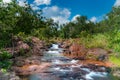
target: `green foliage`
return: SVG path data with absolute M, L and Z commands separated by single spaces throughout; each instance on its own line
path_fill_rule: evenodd
M 96 34 L 98 35 L 93 35 L 92 39 L 90 43 L 92 43 L 88 46 L 91 47 L 95 47 L 106 48 L 108 44 L 108 40 L 106 35 L 102 34 Z
M 12 55 L 6 51 L 2 50 L 1 49 L 0 56 L 0 60 L 3 61 L 1 60 L 6 60 L 12 57 Z
M 47 19 L 46 22 L 46 26 L 43 28 L 33 29 L 32 33 L 30 34 L 33 36 L 35 36 L 39 38 L 44 40 L 45 38 L 45 40 L 48 39 L 56 37 L 58 37 L 59 33 L 58 35 L 59 32 L 57 27 L 58 27 L 57 23 L 54 23 L 52 19 Z
M 109 37 L 109 42 L 110 40 L 109 47 L 113 49 L 115 50 L 113 51 L 120 52 L 120 30 L 114 30 Z
M 94 35 L 89 35 L 85 37 L 84 36 L 80 38 L 80 43 L 85 45 L 87 48 L 91 48 L 95 47 L 104 48 L 106 49 L 109 43 L 108 44 L 108 40 L 107 35 L 103 34 L 96 34 Z
M 6 73 L 8 71 L 6 69 L 2 68 L 1 71 L 2 73 Z
M 8 60 L 13 56 L 11 54 L 6 51 L 2 50 L 0 50 L 0 68 L 9 69 L 11 67 L 12 63 L 12 61 Z
M 119 57 L 116 55 L 112 55 L 109 57 L 109 61 L 113 63 L 115 66 L 120 67 L 120 57 Z
M 31 42 L 31 36 L 29 35 L 27 35 L 23 32 L 19 32 L 16 36 L 20 38 L 25 42 Z

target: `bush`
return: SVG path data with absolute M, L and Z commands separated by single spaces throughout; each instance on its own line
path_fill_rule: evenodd
M 2 50 L 0 50 L 0 68 L 9 69 L 11 67 L 12 63 L 12 61 L 8 60 L 13 56 L 11 54 L 6 51 Z
M 119 64 L 120 60 L 120 57 L 116 55 L 113 54 L 109 57 L 109 61 L 113 63 L 115 66 L 120 67 L 120 62 Z
M 104 48 L 106 49 L 108 47 L 109 41 L 108 43 L 108 38 L 106 34 L 96 34 L 94 35 L 89 35 L 85 37 L 81 37 L 80 39 L 80 43 L 85 45 L 87 48 L 91 48 L 95 47 Z
M 12 55 L 6 51 L 2 50 L 1 49 L 0 56 L 0 60 L 2 61 L 3 60 L 7 60 L 12 57 Z
M 120 30 L 116 30 L 110 33 L 112 34 L 109 36 L 109 42 L 110 40 L 109 47 L 110 48 L 111 48 L 116 52 L 120 52 Z

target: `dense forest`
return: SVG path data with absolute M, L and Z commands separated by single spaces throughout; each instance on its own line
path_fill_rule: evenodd
M 19 6 L 15 0 L 13 0 L 13 2 L 6 4 L 0 2 L 0 50 L 0 60 L 3 62 L 0 62 L 1 67 L 9 68 L 8 64 L 12 64 L 8 61 L 8 58 L 11 58 L 11 54 L 10 56 L 4 49 L 5 48 L 15 46 L 11 43 L 13 43 L 13 38 L 16 36 L 22 39 L 23 41 L 27 42 L 31 41 L 28 38 L 33 36 L 37 37 L 42 40 L 48 41 L 52 39 L 75 39 L 75 38 L 79 39 L 79 44 L 83 44 L 84 45 L 88 48 L 97 47 L 102 48 L 108 50 L 108 49 L 112 49 L 113 52 L 110 58 L 111 61 L 119 66 L 120 66 L 120 62 L 119 64 L 120 58 L 120 6 L 118 7 L 113 7 L 111 11 L 107 14 L 105 15 L 104 19 L 98 22 L 92 22 L 86 17 L 88 16 L 81 16 L 77 17 L 75 21 L 71 21 L 65 24 L 61 24 L 54 22 L 54 20 L 46 18 L 47 17 L 42 16 L 42 10 L 40 10 L 34 11 L 29 4 L 26 3 L 26 6 L 24 7 Z M 8 66 L 4 66 L 3 63 L 6 63 L 7 65 Z

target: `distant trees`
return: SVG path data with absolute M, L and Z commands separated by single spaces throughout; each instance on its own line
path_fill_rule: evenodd
M 76 21 L 72 21 L 66 24 L 61 28 L 61 32 L 60 36 L 63 38 L 74 38 L 87 35 L 88 34 L 93 34 L 102 33 L 106 33 L 110 32 L 110 33 L 115 30 L 117 29 L 118 31 L 120 28 L 120 6 L 118 7 L 113 7 L 111 11 L 112 12 L 110 12 L 106 15 L 102 21 L 95 23 L 88 20 L 86 16 L 81 16 L 76 18 Z
M 69 22 L 69 23 L 64 25 L 61 29 L 61 36 L 64 38 L 75 38 L 80 37 L 81 34 L 86 33 L 90 33 L 91 34 L 95 32 L 94 30 L 95 26 L 95 23 L 92 22 L 88 20 L 86 16 L 79 16 L 81 17 L 77 17 L 75 21 Z

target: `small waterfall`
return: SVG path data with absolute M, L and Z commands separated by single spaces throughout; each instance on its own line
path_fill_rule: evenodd
M 50 50 L 44 52 L 44 57 L 43 55 L 42 61 L 54 61 L 52 60 L 57 59 L 63 56 L 60 54 L 62 53 L 62 49 L 58 47 L 60 46 L 57 44 L 52 44 L 52 47 L 48 49 Z
M 52 44 L 52 47 L 49 49 L 59 49 L 59 45 L 57 44 Z

